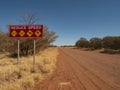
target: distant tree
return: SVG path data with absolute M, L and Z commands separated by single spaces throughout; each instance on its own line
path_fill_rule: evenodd
M 78 40 L 77 42 L 76 40 L 75 46 L 79 48 L 80 46 L 80 40 Z
M 102 40 L 103 39 L 99 38 L 95 37 L 97 38 L 91 38 L 90 41 L 90 47 L 93 49 L 98 49 L 102 48 Z
M 76 42 L 75 46 L 79 47 L 80 49 L 80 47 L 83 48 L 88 48 L 89 46 L 89 41 L 85 38 L 81 38 Z
M 119 37 L 115 37 L 116 39 L 114 41 L 114 49 L 120 49 L 120 35 Z
M 114 37 L 116 36 L 112 37 L 114 36 L 108 36 L 104 37 L 102 41 L 103 43 L 103 47 L 106 49 L 120 49 L 120 36 L 116 37 L 118 36 Z

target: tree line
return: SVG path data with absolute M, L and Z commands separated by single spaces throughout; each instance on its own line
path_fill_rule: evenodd
M 92 38 L 89 40 L 88 40 L 85 38 L 80 38 L 80 39 L 76 41 L 75 46 L 79 48 L 85 48 L 94 49 L 92 50 L 97 49 L 102 49 L 100 48 L 115 50 L 120 50 L 120 36 L 106 36 L 102 38 L 100 38 L 96 37 Z

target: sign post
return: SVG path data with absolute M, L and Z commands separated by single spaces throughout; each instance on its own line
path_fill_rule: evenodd
M 36 45 L 35 38 L 42 38 L 43 36 L 43 25 L 10 25 L 9 28 L 9 36 L 12 38 L 18 38 L 18 53 L 17 64 L 18 64 L 20 60 L 19 61 L 20 57 L 20 42 L 19 38 L 34 38 L 34 47 L 33 60 L 33 64 L 35 64 L 35 54 L 36 52 L 35 48 L 36 50 Z
M 20 52 L 19 54 L 20 50 L 19 52 L 20 48 L 20 40 L 18 38 L 18 55 L 17 60 L 17 64 L 19 64 Z
M 35 63 L 35 59 L 36 47 L 36 43 L 34 38 L 34 50 L 33 61 L 33 66 Z

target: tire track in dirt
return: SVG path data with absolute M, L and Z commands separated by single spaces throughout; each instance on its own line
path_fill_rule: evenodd
M 77 59 L 65 52 L 64 52 L 66 54 L 66 56 L 71 57 L 72 58 L 72 60 L 75 60 L 73 62 L 77 62 L 73 65 L 78 64 L 78 65 L 76 65 L 77 66 L 77 69 L 80 69 L 81 68 L 82 70 L 79 70 L 79 71 L 82 71 L 82 73 L 85 73 L 86 71 L 89 72 L 89 73 L 84 74 L 84 76 L 83 77 L 85 77 L 84 80 L 86 80 L 87 78 L 88 82 L 87 82 L 87 85 L 89 83 L 89 84 L 93 84 L 93 85 L 85 86 L 89 88 L 87 90 L 89 90 L 89 89 L 91 90 L 101 90 L 101 88 L 98 85 L 103 85 L 103 86 L 101 86 L 104 90 L 116 90 L 116 89 L 114 89 L 112 86 L 109 85 L 99 77 L 97 76 L 92 72 L 89 70 L 87 68 L 80 64 L 80 63 L 77 61 Z M 96 83 L 94 83 L 93 79 L 96 78 L 96 81 L 99 81 L 99 84 L 97 85 Z M 92 79 L 90 78 L 90 73 L 93 78 Z M 94 87 L 94 88 L 90 89 L 90 87 Z M 88 77 L 87 75 L 89 75 Z M 96 87 L 96 89 L 94 89 Z M 93 86 L 93 85 L 95 85 Z M 103 86 L 105 86 L 103 87 Z M 85 84 L 85 83 L 84 83 Z M 95 87 L 94 87 L 95 86 Z
M 69 77 L 71 78 L 69 79 L 70 80 L 72 85 L 74 86 L 72 88 L 75 88 L 75 90 L 77 90 L 78 88 L 82 90 L 86 90 L 85 86 L 83 84 L 80 79 L 79 76 L 77 75 L 76 70 L 74 70 L 73 66 L 67 60 L 69 60 L 67 56 L 67 59 L 63 62 L 66 63 L 66 67 L 68 67 L 68 69 L 67 69 L 68 71 L 67 71 L 69 73 Z M 65 55 L 66 58 L 66 56 L 65 53 L 62 52 Z M 69 67 L 71 67 L 69 68 Z M 76 84 L 76 83 L 78 83 Z M 78 85 L 77 85 L 78 84 Z
M 64 58 L 63 60 L 64 60 L 64 62 L 62 62 L 63 64 L 62 66 L 64 67 L 62 68 L 64 73 L 64 76 L 65 76 L 64 80 L 62 78 L 59 83 L 61 83 L 61 82 L 66 82 L 70 84 L 68 86 L 67 85 L 60 88 L 58 89 L 63 90 L 64 89 L 64 90 L 78 90 L 78 88 L 82 90 L 85 90 L 85 88 L 83 85 L 80 81 L 74 70 L 72 68 L 68 68 L 71 67 L 68 63 L 68 62 L 65 61 L 69 58 L 65 56 L 64 53 L 62 53 L 62 58 Z M 71 71 L 74 71 L 74 72 L 71 72 Z M 77 83 L 77 84 L 74 83 Z M 64 66 L 65 66 L 65 67 Z M 78 84 L 78 85 L 77 84 Z
M 87 55 L 89 54 L 88 52 L 86 56 L 85 57 L 85 52 L 81 53 L 81 51 L 79 54 L 79 50 L 75 50 L 66 48 L 59 48 L 59 54 L 57 60 L 57 67 L 52 75 L 49 76 L 44 80 L 36 84 L 36 85 L 33 90 L 120 90 L 120 88 L 113 85 L 109 85 L 111 84 L 107 82 L 95 72 L 89 67 L 89 63 L 88 60 L 91 60 L 92 62 L 92 64 L 90 63 L 91 65 L 93 64 L 98 65 L 103 63 L 100 63 L 93 59 L 98 58 L 96 55 L 94 58 L 94 55 L 92 56 Z M 99 66 L 98 68 L 97 68 L 99 72 L 99 70 L 103 70 L 103 68 Z M 104 62 L 107 64 L 107 61 Z M 88 64 L 84 64 L 87 63 L 88 61 Z M 84 61 L 84 62 L 82 61 L 83 59 Z M 112 65 L 114 65 L 113 63 Z
M 119 80 L 120 82 L 120 76 L 119 78 L 120 72 L 120 63 L 119 65 L 120 61 L 120 56 L 118 55 L 113 55 L 113 58 L 112 55 L 106 55 L 105 57 L 105 54 L 103 55 L 99 53 L 89 52 L 87 50 L 87 56 L 86 53 L 85 55 L 86 51 L 83 52 L 82 50 L 82 52 L 78 50 L 70 49 L 66 48 L 68 49 L 65 51 L 72 52 L 73 52 L 75 57 L 76 58 L 77 58 L 76 62 L 77 60 L 81 66 L 85 66 L 83 67 L 90 69 L 88 70 L 94 72 L 93 74 L 95 73 L 97 76 L 98 77 L 104 81 L 106 83 L 110 85 L 108 86 L 119 88 L 116 90 L 119 90 L 120 88 L 120 84 Z M 114 67 L 118 66 L 117 67 L 119 68 L 114 69 Z M 107 65 L 103 65 L 104 63 L 105 60 L 105 64 L 109 64 Z M 96 73 L 95 68 L 97 71 L 98 72 L 100 73 Z M 79 56 L 77 55 L 83 55 L 81 56 L 83 57 Z M 110 56 L 110 58 L 108 57 L 106 56 Z M 69 56 L 71 54 L 70 52 Z M 117 65 L 115 64 L 118 63 Z M 112 66 L 111 64 L 112 62 Z M 94 69 L 93 67 L 94 65 Z M 93 76 L 92 74 L 91 76 Z M 94 55 L 95 54 L 97 55 Z M 86 56 L 88 57 L 85 57 Z M 81 59 L 82 58 L 82 61 Z M 110 59 L 112 60 L 109 60 Z
M 65 52 L 62 50 L 64 52 L 64 54 L 66 54 L 66 56 L 71 57 L 73 61 L 72 63 L 73 65 L 70 66 L 73 67 L 75 72 L 76 71 L 77 75 L 79 75 L 80 76 L 80 72 L 79 71 L 81 71 L 83 75 L 84 74 L 82 77 L 82 78 L 84 78 L 83 83 L 84 83 L 84 85 L 86 85 L 86 90 L 101 90 L 101 88 L 97 85 L 93 81 L 92 79 L 90 79 L 89 77 L 84 74 L 83 70 L 80 69 L 84 69 L 84 71 L 88 71 L 88 69 L 80 65 L 79 62 L 76 61 L 76 59 L 73 56 L 70 56 L 68 53 Z M 75 69 L 73 65 L 75 65 L 76 67 Z M 71 63 L 68 63 L 71 64 Z M 70 62 L 68 61 L 68 62 Z M 77 68 L 77 70 L 76 69 Z M 75 63 L 74 62 L 75 62 Z M 74 63 L 74 64 L 73 63 Z M 79 70 L 78 69 L 79 69 Z M 77 71 L 78 70 L 78 71 Z M 86 81 L 86 82 L 85 82 Z

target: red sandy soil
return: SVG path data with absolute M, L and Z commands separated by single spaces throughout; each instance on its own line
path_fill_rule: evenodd
M 76 49 L 68 48 L 58 48 L 59 50 L 59 54 L 57 60 L 56 70 L 54 71 L 52 75 L 49 76 L 44 80 L 36 84 L 33 90 L 120 90 L 120 54 L 116 55 L 112 55 L 99 53 L 94 51 L 84 51 Z

